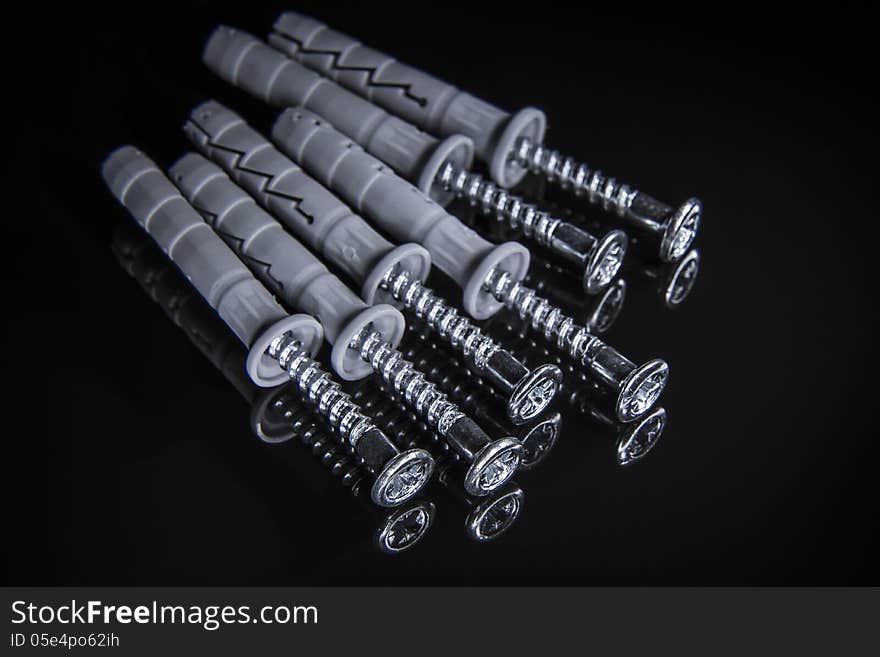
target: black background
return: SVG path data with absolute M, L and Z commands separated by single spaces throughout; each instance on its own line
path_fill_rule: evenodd
M 24 141 L 6 197 L 18 201 L 7 217 L 5 454 L 7 469 L 8 584 L 877 584 L 875 439 L 869 420 L 875 405 L 873 241 L 876 134 L 869 16 L 851 8 L 820 16 L 741 5 L 647 12 L 631 6 L 479 6 L 304 3 L 274 6 L 192 3 L 50 10 L 7 25 L 21 36 L 9 99 L 27 114 L 10 137 Z M 665 437 L 646 461 L 623 471 L 612 462 L 612 437 L 568 411 L 561 443 L 541 469 L 517 478 L 527 494 L 519 523 L 494 544 L 477 545 L 464 536 L 464 510 L 437 491 L 438 522 L 419 547 L 393 558 L 371 550 L 369 518 L 298 444 L 267 448 L 248 433 L 248 406 L 115 262 L 108 245 L 114 225 L 128 218 L 99 180 L 98 164 L 114 146 L 134 142 L 164 167 L 189 148 L 179 128 L 193 104 L 212 96 L 230 105 L 265 130 L 273 113 L 215 78 L 199 62 L 200 49 L 213 25 L 223 21 L 264 37 L 279 10 L 295 8 L 509 109 L 536 104 L 551 118 L 547 142 L 673 203 L 698 194 L 706 207 L 699 244 L 704 264 L 693 296 L 676 312 L 664 311 L 651 295 L 636 293 L 608 340 L 637 360 L 662 355 L 673 369 L 664 403 L 671 417 Z

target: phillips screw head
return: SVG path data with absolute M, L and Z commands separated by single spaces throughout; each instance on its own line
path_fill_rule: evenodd
M 517 384 L 507 404 L 507 410 L 508 418 L 516 425 L 523 424 L 539 416 L 554 399 L 562 384 L 562 371 L 554 364 L 545 364 L 534 369 Z
M 371 490 L 371 498 L 375 504 L 384 507 L 392 507 L 402 504 L 420 492 L 432 475 L 434 467 L 434 460 L 430 453 L 423 449 L 416 448 L 404 452 L 396 456 L 387 462 L 376 478 Z
M 681 205 L 668 220 L 664 229 L 660 247 L 660 258 L 665 262 L 673 262 L 685 255 L 695 239 L 698 231 L 702 213 L 702 204 L 698 198 L 690 198 Z
M 669 367 L 665 361 L 658 359 L 654 359 L 634 369 L 624 380 L 620 388 L 615 407 L 617 418 L 622 422 L 631 422 L 639 417 L 656 402 L 662 393 L 668 381 Z
M 518 439 L 511 437 L 504 437 L 485 445 L 476 455 L 465 475 L 464 484 L 465 489 L 469 494 L 477 496 L 485 496 L 500 487 L 515 474 L 520 465 L 522 453 L 522 445 Z

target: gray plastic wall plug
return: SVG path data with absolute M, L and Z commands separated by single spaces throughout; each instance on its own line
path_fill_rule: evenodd
M 546 124 L 544 113 L 530 106 L 512 115 L 447 83 L 372 49 L 310 17 L 287 11 L 276 20 L 268 42 L 290 57 L 425 130 L 440 135 L 461 134 L 470 137 L 476 146 L 476 155 L 487 164 L 493 180 L 504 188 L 515 186 L 529 170 L 577 194 L 586 196 L 591 203 L 611 212 L 658 243 L 661 261 L 675 261 L 687 252 L 697 232 L 703 207 L 698 199 L 690 198 L 676 209 L 570 158 L 543 146 Z
M 314 112 L 327 120 L 341 132 L 441 204 L 446 206 L 453 197 L 463 198 L 482 211 L 521 229 L 524 236 L 544 246 L 582 274 L 584 290 L 589 294 L 597 293 L 612 281 L 625 255 L 628 239 L 621 230 L 613 230 L 600 238 L 570 223 L 554 217 L 469 170 L 469 158 L 453 156 L 457 151 L 449 145 L 449 138 L 440 142 L 354 94 L 300 65 L 246 33 L 219 26 L 211 36 L 202 56 L 208 67 L 224 79 L 277 106 L 297 106 Z M 472 145 L 469 139 L 459 136 L 461 147 Z M 387 124 L 395 129 L 387 134 L 378 128 Z
M 317 320 L 307 315 L 288 315 L 224 242 L 213 231 L 151 160 L 132 146 L 124 146 L 113 152 L 102 165 L 102 176 L 114 195 L 156 242 L 249 350 L 245 364 L 253 381 L 264 387 L 274 386 L 290 378 L 351 446 L 376 478 L 370 494 L 374 502 L 382 506 L 394 506 L 412 497 L 427 483 L 431 471 L 419 480 L 412 471 L 412 456 L 409 452 L 401 453 L 311 356 L 323 341 L 323 329 Z
M 228 82 L 275 106 L 302 106 L 330 119 L 342 130 L 360 143 L 369 145 L 371 152 L 418 184 L 421 189 L 447 204 L 453 196 L 442 190 L 435 181 L 441 165 L 448 160 L 468 169 L 473 161 L 473 142 L 462 135 L 451 135 L 445 139 L 439 140 L 354 94 L 347 92 L 331 81 L 291 60 L 252 35 L 226 26 L 219 26 L 212 33 L 203 51 L 203 60 L 212 71 Z
M 309 176 L 232 111 L 212 100 L 194 109 L 185 127 L 186 133 L 201 151 L 218 162 L 267 209 L 272 212 L 295 234 L 362 285 L 361 296 L 370 305 L 380 299 L 397 302 L 427 321 L 436 334 L 458 351 L 481 373 L 487 376 L 508 399 L 508 416 L 516 423 L 527 422 L 543 412 L 558 390 L 562 373 L 554 366 L 529 370 L 499 345 L 485 336 L 446 302 L 423 286 L 431 256 L 425 248 L 410 242 L 396 248 L 319 182 Z M 352 187 L 362 188 L 361 180 L 374 178 L 386 166 L 373 159 L 369 167 L 350 171 Z M 467 236 L 455 231 L 456 221 L 452 231 L 438 234 L 433 246 L 450 251 Z M 522 275 L 523 250 L 509 246 L 495 252 L 516 265 L 518 277 Z M 476 303 L 492 296 L 473 289 L 471 297 Z M 470 287 L 482 286 L 488 272 L 483 272 Z M 384 201 L 393 204 L 404 200 L 391 195 Z M 448 252 L 443 258 L 451 264 Z M 418 202 L 425 206 L 424 196 Z

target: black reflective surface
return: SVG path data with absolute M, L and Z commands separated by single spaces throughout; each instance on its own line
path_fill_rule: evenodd
M 549 143 L 673 203 L 698 194 L 705 206 L 699 275 L 690 297 L 675 311 L 666 310 L 654 279 L 627 272 L 627 303 L 605 339 L 638 363 L 659 355 L 669 361 L 672 379 L 661 401 L 669 421 L 655 449 L 629 468 L 617 466 L 615 431 L 561 403 L 562 432 L 544 464 L 515 478 L 524 493 L 516 522 L 495 541 L 473 542 L 465 525 L 473 507 L 435 483 L 425 493 L 437 507 L 433 525 L 414 549 L 389 557 L 374 548 L 379 520 L 296 440 L 272 446 L 254 436 L 247 400 L 119 266 L 109 246 L 115 226 L 130 219 L 103 187 L 97 166 L 111 148 L 132 141 L 164 167 L 188 148 L 179 127 L 193 104 L 213 95 L 265 130 L 274 113 L 214 78 L 199 62 L 200 46 L 211 27 L 222 20 L 263 35 L 282 6 L 252 8 L 238 4 L 227 8 L 202 5 L 97 10 L 55 15 L 22 102 L 48 90 L 50 98 L 31 103 L 27 125 L 38 141 L 21 168 L 39 174 L 40 194 L 21 194 L 19 209 L 8 215 L 7 265 L 5 462 L 8 468 L 8 582 L 19 584 L 354 584 L 362 583 L 693 584 L 877 584 L 875 441 L 870 421 L 875 402 L 877 314 L 869 229 L 877 210 L 870 197 L 876 166 L 868 157 L 876 137 L 862 93 L 866 78 L 861 39 L 830 43 L 839 27 L 832 17 L 798 32 L 770 17 L 758 25 L 744 17 L 599 16 L 593 7 L 588 21 L 561 8 L 500 19 L 491 8 L 432 13 L 428 7 L 404 10 L 407 20 L 387 20 L 392 11 L 301 2 L 297 8 L 511 109 L 536 104 L 550 115 Z M 597 218 L 582 202 L 550 192 L 552 199 Z M 457 302 L 452 286 L 435 276 L 431 284 Z M 419 19 L 430 23 L 421 33 L 411 27 Z

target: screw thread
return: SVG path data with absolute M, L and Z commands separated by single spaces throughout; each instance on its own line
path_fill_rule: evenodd
M 521 229 L 526 238 L 534 239 L 540 245 L 550 247 L 553 233 L 561 222 L 523 199 L 510 193 L 479 174 L 461 169 L 447 159 L 437 174 L 437 182 L 446 190 L 467 201 L 473 206 L 477 206 L 486 214 L 494 213 L 500 221 L 506 220 L 513 229 Z
M 574 158 L 564 156 L 558 151 L 548 148 L 525 137 L 520 137 L 514 152 L 514 161 L 534 173 L 540 174 L 549 181 L 557 181 L 562 188 L 569 189 L 579 196 L 586 195 L 591 204 L 600 204 L 606 211 L 612 211 L 622 217 L 626 215 L 635 197 L 639 192 L 596 169 L 591 169 L 584 163 L 578 163 Z
M 481 372 L 485 370 L 489 358 L 503 347 L 485 334 L 480 329 L 460 314 L 444 300 L 436 295 L 419 280 L 411 276 L 409 272 L 396 265 L 386 276 L 383 282 L 394 298 L 402 303 L 406 309 L 410 310 L 441 338 L 449 343 L 455 350 L 459 351 Z
M 370 409 L 371 414 L 381 423 L 384 431 L 390 435 L 399 448 L 429 447 L 435 455 L 437 450 L 447 454 L 451 452 L 449 445 L 436 433 L 431 430 L 425 431 L 424 425 L 419 423 L 415 415 L 410 412 L 403 403 L 399 395 L 384 384 L 378 386 L 363 384 L 356 389 L 353 396 L 359 404 Z
M 304 351 L 302 344 L 288 332 L 272 341 L 268 351 L 271 356 L 275 358 L 306 397 L 317 409 L 318 413 L 326 418 L 334 429 L 353 447 L 364 433 L 375 428 L 374 424 L 351 399 L 349 395 L 342 391 L 338 382 Z
M 453 424 L 464 416 L 457 405 L 449 401 L 447 397 L 393 347 L 383 339 L 379 332 L 366 328 L 358 334 L 351 346 L 357 349 L 365 361 L 370 363 L 383 380 L 421 417 L 442 436 L 446 437 Z
M 451 354 L 443 351 L 424 339 L 416 330 L 411 328 L 411 332 L 415 338 L 405 353 L 406 357 L 410 358 L 418 368 L 443 388 L 452 399 L 468 412 L 472 413 L 483 422 L 488 418 L 493 423 L 488 413 L 480 413 L 487 405 L 493 402 L 496 395 L 495 391 Z
M 288 393 L 274 400 L 273 406 L 291 425 L 299 434 L 302 442 L 318 459 L 323 466 L 347 488 L 356 493 L 359 483 L 364 479 L 365 472 L 345 451 L 336 438 L 321 429 L 310 410 L 304 407 Z
M 514 312 L 548 340 L 554 341 L 559 349 L 566 353 L 582 366 L 588 365 L 594 354 L 606 344 L 565 314 L 561 309 L 538 295 L 536 291 L 512 279 L 508 273 L 493 270 L 487 278 L 485 287 L 499 301 Z

